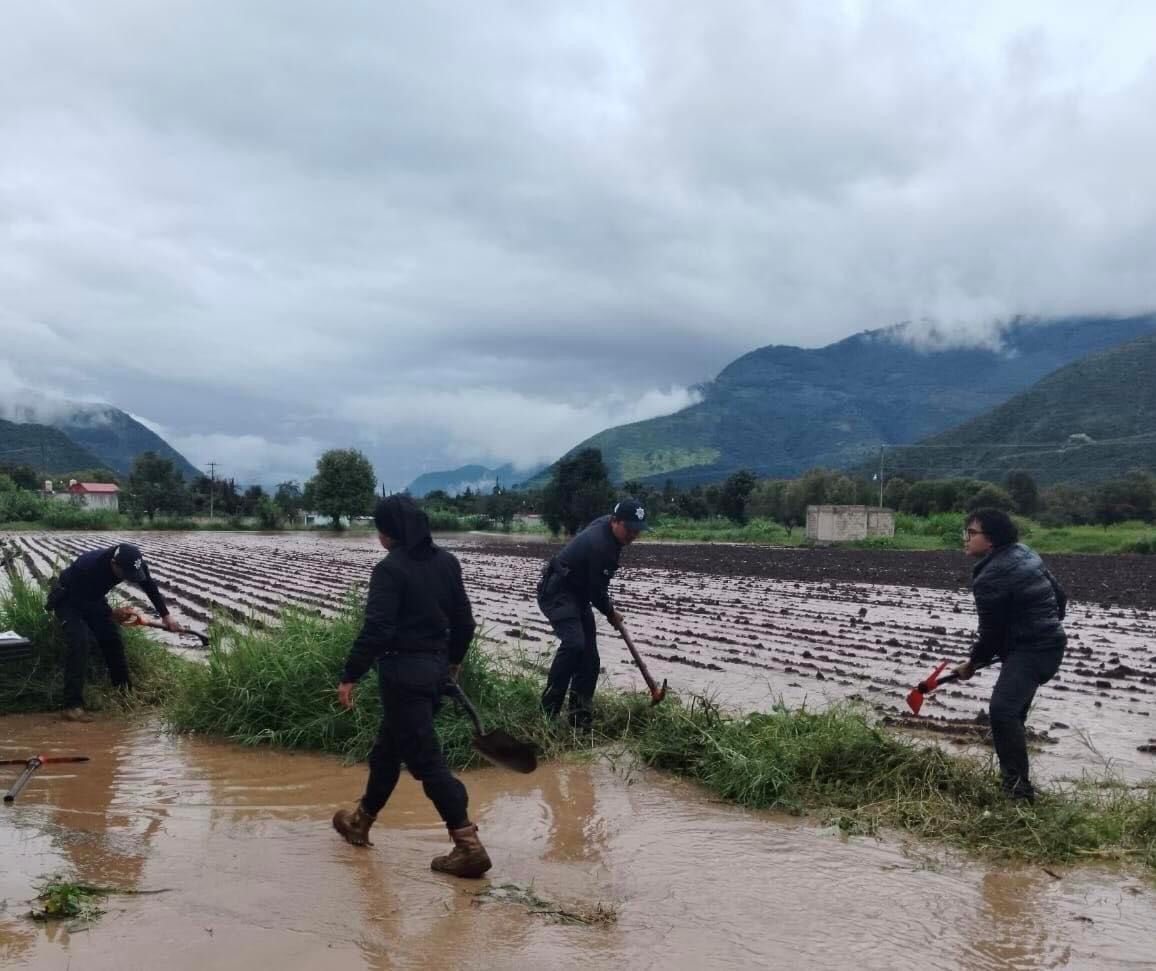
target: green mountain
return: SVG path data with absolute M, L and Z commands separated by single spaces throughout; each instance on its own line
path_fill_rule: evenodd
M 198 474 L 198 470 L 182 455 L 156 434 L 122 410 L 108 405 L 58 401 L 33 393 L 22 393 L 17 400 L 10 395 L 0 409 L 0 416 L 19 422 L 39 422 L 56 428 L 100 460 L 97 464 L 108 467 L 125 477 L 129 474 L 136 456 L 146 451 L 152 451 L 171 460 L 187 482 Z
M 421 498 L 434 491 L 443 491 L 450 495 L 459 495 L 468 487 L 474 492 L 489 493 L 498 482 L 511 486 L 540 472 L 542 467 L 538 466 L 517 472 L 511 463 L 497 468 L 490 468 L 480 465 L 466 465 L 453 470 L 425 473 L 414 479 L 406 489 L 415 498 Z
M 1013 468 L 1028 471 L 1040 482 L 1103 480 L 1119 476 L 1134 468 L 1156 469 L 1156 335 L 1148 335 L 1062 367 L 1003 404 L 944 433 L 926 439 L 916 447 L 886 452 L 885 476 L 911 472 L 933 477 L 963 475 L 1000 482 Z
M 104 462 L 87 450 L 79 446 L 60 430 L 46 425 L 30 423 L 15 423 L 0 418 L 0 466 L 29 465 L 41 472 L 53 475 L 82 470 L 108 467 Z
M 910 340 L 906 326 L 861 333 L 817 350 L 777 345 L 761 348 L 738 358 L 702 389 L 702 401 L 675 414 L 605 430 L 571 449 L 600 448 L 616 483 L 637 478 L 661 484 L 667 477 L 682 486 L 719 480 L 743 467 L 763 476 L 790 477 L 816 466 L 845 467 L 861 463 L 888 443 L 912 443 L 949 429 L 999 404 L 1063 365 L 1138 337 L 1156 332 L 1156 314 L 1129 318 L 1085 317 L 1046 321 L 1017 320 L 1004 330 L 1000 347 L 929 350 Z M 553 467 L 526 484 L 534 488 L 547 482 Z

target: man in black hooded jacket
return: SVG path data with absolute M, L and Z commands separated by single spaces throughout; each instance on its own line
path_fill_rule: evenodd
M 1011 799 L 1034 800 L 1034 789 L 1030 781 L 1025 726 L 1026 718 L 1038 688 L 1056 675 L 1062 661 L 1067 639 L 1063 624 L 1067 600 L 1065 592 L 1036 553 L 1018 541 L 1018 529 L 1006 513 L 993 509 L 979 509 L 968 518 L 963 533 L 965 553 L 980 560 L 974 567 L 972 584 L 979 622 L 979 634 L 968 659 L 955 668 L 962 681 L 970 678 L 977 668 L 1000 659 L 1002 667 L 990 700 L 989 711 L 994 746 L 1000 764 L 1003 789 Z
M 376 663 L 384 715 L 369 761 L 370 772 L 365 793 L 353 811 L 339 810 L 333 817 L 334 828 L 353 845 L 370 845 L 368 831 L 394 790 L 404 763 L 443 818 L 455 846 L 451 853 L 432 860 L 432 869 L 463 877 L 481 877 L 492 865 L 467 814 L 468 792 L 446 765 L 433 723 L 445 682 L 456 676 L 476 629 L 457 558 L 432 542 L 427 516 L 408 496 L 392 496 L 378 502 L 374 517 L 381 544 L 389 553 L 373 569 L 362 628 L 350 651 L 338 688 L 339 701 L 345 708 L 353 708 L 352 690 L 357 681 Z

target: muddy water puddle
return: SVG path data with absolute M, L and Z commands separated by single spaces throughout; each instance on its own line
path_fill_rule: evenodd
M 949 859 L 934 845 L 841 838 L 806 822 L 722 805 L 680 781 L 601 760 L 545 765 L 528 778 L 490 769 L 466 774 L 472 809 L 495 865 L 487 880 L 467 882 L 431 873 L 427 864 L 448 842 L 420 788 L 406 777 L 372 833 L 377 846 L 363 851 L 346 845 L 329 829 L 332 810 L 359 795 L 365 770 L 327 757 L 255 750 L 163 734 L 153 727 L 111 722 L 71 726 L 39 716 L 0 718 L 0 758 L 46 753 L 91 755 L 90 764 L 43 770 L 0 818 L 0 964 L 7 968 L 229 969 L 574 968 L 898 967 L 916 961 L 923 968 L 1152 967 L 1156 892 L 1133 877 L 1107 870 L 1058 871 L 1059 880 L 1038 869 L 1005 870 Z M 37 879 L 60 871 L 95 883 L 169 892 L 107 899 L 105 915 L 85 929 L 36 925 L 22 916 Z

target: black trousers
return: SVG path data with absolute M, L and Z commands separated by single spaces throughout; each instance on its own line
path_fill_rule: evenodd
M 1025 726 L 1028 713 L 1039 686 L 1048 682 L 1058 672 L 1065 648 L 1061 645 L 1053 649 L 1012 651 L 1002 662 L 1001 670 L 990 699 L 989 712 L 994 746 L 1000 765 L 1003 789 L 1010 797 L 1029 799 L 1034 798 L 1034 789 L 1030 781 Z
M 539 602 L 540 608 L 551 624 L 560 642 L 548 675 L 546 687 L 542 697 L 542 707 L 550 718 L 558 715 L 569 691 L 569 706 L 571 718 L 576 724 L 588 725 L 592 718 L 592 705 L 600 669 L 595 619 L 590 604 L 580 605 L 571 597 L 563 595 Z
M 108 605 L 103 601 L 93 604 L 78 604 L 66 599 L 57 605 L 54 612 L 62 626 L 67 643 L 67 652 L 65 660 L 63 708 L 84 707 L 84 690 L 92 647 L 97 646 L 103 655 L 112 685 L 116 687 L 131 687 L 124 646 Z
M 383 711 L 383 718 L 375 744 L 369 756 L 370 774 L 361 804 L 366 812 L 375 815 L 381 811 L 395 789 L 403 762 L 413 777 L 422 783 L 425 794 L 433 803 L 449 830 L 468 827 L 468 795 L 464 786 L 450 771 L 445 761 L 434 726 L 434 717 L 439 706 L 443 686 L 449 677 L 447 655 L 423 653 L 398 653 L 382 657 L 377 664 Z

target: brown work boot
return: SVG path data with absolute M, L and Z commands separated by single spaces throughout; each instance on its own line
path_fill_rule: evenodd
M 332 821 L 334 829 L 353 845 L 358 846 L 373 846 L 368 837 L 369 830 L 375 821 L 377 817 L 366 812 L 359 802 L 353 811 L 339 810 L 334 814 Z
M 448 831 L 455 845 L 449 854 L 436 857 L 431 863 L 432 870 L 466 878 L 478 878 L 484 875 L 493 865 L 477 834 L 478 830 L 476 825 L 469 824 L 465 827 Z
M 94 721 L 94 716 L 82 707 L 74 707 L 61 710 L 61 718 L 65 721 L 83 723 L 90 723 Z

